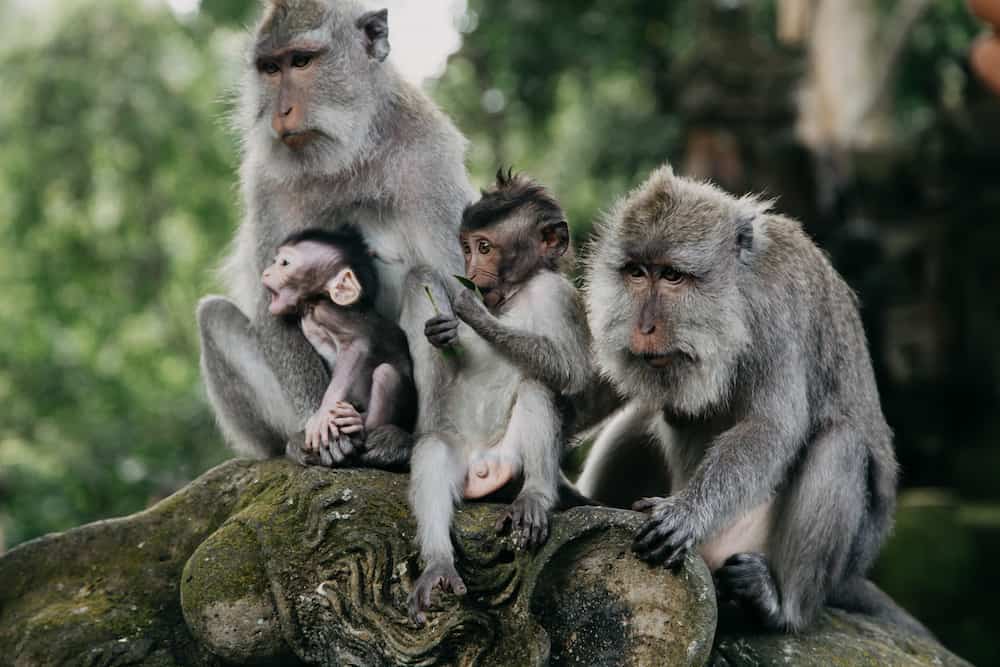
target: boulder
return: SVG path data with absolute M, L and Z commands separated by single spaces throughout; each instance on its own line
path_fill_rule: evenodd
M 149 510 L 125 518 L 103 521 L 22 544 L 0 559 L 0 665 L 221 665 L 225 664 L 408 665 L 685 665 L 844 664 L 964 664 L 936 643 L 839 612 L 830 612 L 813 632 L 797 636 L 716 633 L 717 610 L 711 578 L 701 559 L 691 555 L 677 572 L 647 566 L 631 555 L 631 535 L 644 518 L 633 512 L 596 507 L 576 508 L 554 516 L 549 541 L 534 553 L 517 550 L 509 537 L 492 529 L 502 505 L 468 502 L 456 514 L 454 530 L 458 567 L 470 591 L 463 597 L 440 596 L 422 629 L 409 623 L 406 601 L 421 567 L 413 541 L 415 525 L 406 503 L 407 476 L 372 470 L 303 468 L 284 460 L 253 462 L 236 460 L 223 464 Z

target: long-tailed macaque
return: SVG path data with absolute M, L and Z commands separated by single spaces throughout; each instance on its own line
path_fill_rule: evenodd
M 630 401 L 597 438 L 578 483 L 580 491 L 602 502 L 650 513 L 635 538 L 634 551 L 649 563 L 674 565 L 691 549 L 698 549 L 714 572 L 720 597 L 742 607 L 771 629 L 798 630 L 808 626 L 824 603 L 880 614 L 917 630 L 922 628 L 864 578 L 892 526 L 898 467 L 880 401 L 854 294 L 796 221 L 771 213 L 768 204 L 752 197 L 734 198 L 708 184 L 677 177 L 666 165 L 620 202 L 603 223 L 591 247 L 586 275 L 586 299 L 598 366 Z
M 443 276 L 461 271 L 461 256 L 455 242 L 463 208 L 475 198 L 464 169 L 464 138 L 424 94 L 403 80 L 387 58 L 389 50 L 387 11 L 367 11 L 354 0 L 269 0 L 252 38 L 236 121 L 242 141 L 241 186 L 246 214 L 222 273 L 232 298 L 208 297 L 199 306 L 202 372 L 208 395 L 224 435 L 236 452 L 259 458 L 282 455 L 291 441 L 291 454 L 305 442 L 298 436 L 321 402 L 331 376 L 295 322 L 269 316 L 269 298 L 258 282 L 281 240 L 295 231 L 315 227 L 329 230 L 346 223 L 356 224 L 373 254 L 380 287 L 375 309 L 390 321 L 399 321 L 405 276 L 416 267 L 431 266 Z M 427 396 L 435 395 L 435 350 L 426 342 L 421 321 L 408 334 L 417 387 Z M 369 440 L 371 461 L 396 461 L 411 438 L 386 438 L 380 444 Z
M 377 442 L 385 431 L 412 430 L 416 411 L 416 394 L 406 336 L 398 326 L 375 312 L 374 304 L 378 289 L 377 272 L 360 232 L 348 225 L 333 232 L 320 229 L 309 229 L 289 235 L 279 246 L 275 260 L 262 274 L 262 282 L 271 297 L 270 311 L 273 316 L 298 318 L 304 335 L 332 371 L 332 377 L 318 409 L 305 424 L 304 447 L 289 447 L 290 455 L 303 464 L 339 465 L 350 460 L 366 463 L 368 437 Z M 405 464 L 405 458 L 390 463 Z
M 467 276 L 484 298 L 454 282 L 454 290 L 428 284 L 431 294 L 407 316 L 424 322 L 427 339 L 441 351 L 443 381 L 432 403 L 434 428 L 422 430 L 412 456 L 410 499 L 418 523 L 418 540 L 425 567 L 409 600 L 412 619 L 423 624 L 435 588 L 461 595 L 467 590 L 455 566 L 449 530 L 455 503 L 464 495 L 481 496 L 509 482 L 520 485 L 516 497 L 497 522 L 498 532 L 509 523 L 521 548 L 540 545 L 548 536 L 548 514 L 559 496 L 562 420 L 556 398 L 581 392 L 591 375 L 588 354 L 589 341 L 582 304 L 573 285 L 559 273 L 559 263 L 570 247 L 568 227 L 561 207 L 542 187 L 525 178 L 500 174 L 494 187 L 484 192 L 481 200 L 464 210 L 460 236 Z M 454 314 L 442 312 L 438 302 L 452 296 Z

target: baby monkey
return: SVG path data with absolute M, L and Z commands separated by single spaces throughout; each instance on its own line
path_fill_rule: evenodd
M 378 314 L 374 306 L 378 285 L 374 261 L 358 229 L 346 225 L 334 231 L 311 228 L 290 235 L 281 243 L 273 264 L 263 272 L 262 282 L 271 295 L 270 314 L 281 317 L 298 316 L 304 335 L 324 361 L 332 377 L 318 409 L 306 423 L 304 440 L 288 442 L 287 455 L 302 464 L 341 465 L 353 457 L 366 464 L 370 441 L 386 430 L 411 430 L 415 420 L 416 392 L 408 346 L 403 329 Z
M 450 291 L 431 284 L 426 291 L 451 296 L 449 312 L 436 314 L 438 303 L 426 311 L 425 335 L 431 344 L 442 349 L 457 347 L 458 352 L 442 358 L 442 372 L 449 376 L 440 396 L 434 396 L 435 426 L 420 435 L 411 460 L 411 501 L 418 526 L 418 540 L 426 568 L 416 582 L 409 602 L 412 621 L 422 625 L 435 588 L 461 595 L 467 590 L 455 567 L 450 528 L 455 503 L 461 498 L 483 497 L 499 490 L 515 497 L 496 523 L 498 533 L 509 524 L 520 548 L 542 544 L 548 536 L 548 514 L 555 506 L 562 482 L 559 465 L 563 422 L 557 399 L 582 392 L 591 375 L 588 355 L 589 337 L 581 301 L 574 286 L 559 272 L 560 264 L 570 246 L 569 229 L 562 209 L 543 187 L 526 178 L 500 173 L 495 186 L 464 211 L 459 239 L 464 253 L 467 278 L 477 289 L 465 289 L 455 280 Z

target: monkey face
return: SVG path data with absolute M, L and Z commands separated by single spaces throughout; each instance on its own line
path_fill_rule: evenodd
M 629 347 L 630 353 L 654 368 L 665 368 L 673 363 L 696 362 L 693 350 L 678 342 L 669 317 L 672 303 L 682 299 L 684 290 L 689 289 L 692 277 L 676 269 L 664 261 L 647 263 L 630 259 L 622 268 L 621 272 L 625 286 L 634 304 Z
M 278 251 L 274 261 L 262 274 L 262 283 L 271 295 L 269 311 L 272 315 L 280 316 L 293 314 L 298 310 L 303 294 L 301 279 L 304 260 L 302 254 L 296 247 L 282 246 Z
M 586 285 L 586 301 L 598 364 L 624 395 L 671 407 L 678 414 L 696 415 L 727 400 L 742 355 L 750 343 L 746 317 L 748 296 L 742 289 L 753 280 L 754 243 L 750 221 L 767 209 L 756 201 L 738 200 L 706 184 L 676 178 L 667 167 L 654 173 L 646 183 L 624 199 L 601 225 L 590 247 Z
M 469 233 L 465 232 L 461 233 L 460 238 L 464 258 L 466 275 L 479 289 L 486 296 L 499 285 L 501 274 L 501 266 L 504 260 L 504 247 L 503 240 L 494 228 Z
M 381 63 L 389 52 L 387 14 L 383 12 L 361 13 L 353 3 L 339 3 L 332 8 L 325 3 L 308 0 L 293 2 L 272 0 L 272 5 L 258 29 L 255 41 L 253 83 L 248 88 L 241 111 L 241 117 L 252 141 L 272 164 L 287 173 L 337 173 L 348 167 L 364 150 L 380 94 L 376 79 L 384 75 L 371 62 Z

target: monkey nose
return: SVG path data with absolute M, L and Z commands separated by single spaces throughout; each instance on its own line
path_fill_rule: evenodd
M 290 115 L 294 110 L 294 105 L 290 105 L 285 109 L 280 112 L 280 116 L 286 117 Z

